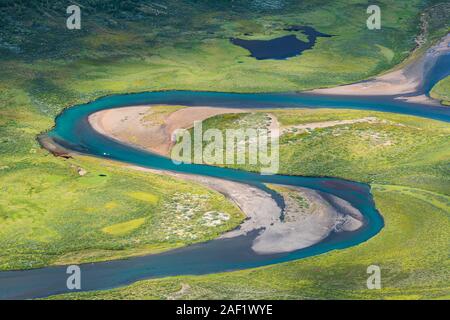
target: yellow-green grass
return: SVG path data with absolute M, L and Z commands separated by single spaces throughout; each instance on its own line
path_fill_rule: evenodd
M 181 299 L 394 299 L 445 299 L 449 296 L 450 262 L 448 255 L 450 224 L 450 206 L 448 166 L 450 155 L 448 140 L 450 127 L 447 123 L 408 116 L 384 113 L 349 110 L 296 110 L 268 110 L 276 116 L 283 127 L 315 122 L 358 119 L 370 116 L 378 118 L 378 122 L 336 126 L 321 129 L 293 140 L 292 135 L 288 140 L 293 142 L 281 147 L 281 169 L 293 174 L 304 174 L 327 175 L 332 166 L 328 164 L 330 153 L 333 158 L 336 175 L 350 179 L 371 182 L 375 203 L 385 221 L 385 227 L 375 237 L 357 246 L 297 261 L 242 271 L 194 277 L 187 276 L 141 281 L 129 286 L 111 290 L 51 297 L 57 299 L 164 299 L 176 296 Z M 204 129 L 213 126 L 222 129 L 232 127 L 235 120 L 245 118 L 252 123 L 263 117 L 257 114 L 219 115 L 204 122 Z M 366 288 L 367 267 L 372 264 L 380 266 L 382 278 L 382 290 L 370 290 Z M 304 165 L 312 152 L 314 160 L 310 167 Z M 176 295 L 182 286 L 189 288 L 181 296 Z M 292 151 L 295 156 L 282 156 L 286 150 Z M 370 135 L 380 136 L 379 141 L 371 141 Z M 339 165 L 344 162 L 350 169 Z M 392 144 L 384 145 L 388 138 Z
M 435 99 L 439 100 L 442 104 L 450 106 L 450 76 L 447 76 L 447 77 L 438 82 L 432 89 L 430 93 L 430 96 Z
M 385 220 L 385 226 L 379 234 L 365 243 L 343 250 L 339 250 L 318 256 L 291 262 L 249 270 L 193 277 L 187 276 L 141 281 L 129 286 L 112 290 L 72 294 L 52 297 L 54 299 L 167 299 L 180 290 L 182 284 L 189 288 L 177 298 L 184 299 L 439 299 L 448 297 L 450 291 L 449 278 L 450 262 L 448 255 L 450 224 L 450 214 L 448 210 L 448 197 L 418 189 L 386 185 L 376 185 L 373 189 L 376 203 Z M 369 290 L 366 285 L 367 269 L 371 265 L 378 265 L 381 269 L 381 290 Z M 427 198 L 419 195 L 423 192 L 428 192 Z
M 0 269 L 29 268 L 61 263 L 76 263 L 121 258 L 132 255 L 156 252 L 187 244 L 186 239 L 159 239 L 161 221 L 147 218 L 154 215 L 153 207 L 164 204 L 165 188 L 176 191 L 192 185 L 174 181 L 165 186 L 152 184 L 153 176 L 128 170 L 112 164 L 105 167 L 100 162 L 82 157 L 70 160 L 56 159 L 41 150 L 35 139 L 38 134 L 49 129 L 54 124 L 54 118 L 63 108 L 109 94 L 152 90 L 179 89 L 246 92 L 253 91 L 286 91 L 328 86 L 360 80 L 388 69 L 404 59 L 415 45 L 413 40 L 418 31 L 419 12 L 428 5 L 418 1 L 380 1 L 382 8 L 389 6 L 383 15 L 383 30 L 379 32 L 368 31 L 365 25 L 367 3 L 363 1 L 296 2 L 280 11 L 260 12 L 251 8 L 228 12 L 219 3 L 190 5 L 179 1 L 170 1 L 171 14 L 135 21 L 103 13 L 99 15 L 84 15 L 82 32 L 70 31 L 64 28 L 66 16 L 50 9 L 52 20 L 26 6 L 18 11 L 15 3 L 11 10 L 1 10 L 0 14 L 12 17 L 1 21 L 14 21 L 13 27 L 7 23 L 1 28 L 0 95 L 0 227 Z M 336 37 L 319 39 L 314 49 L 294 58 L 283 61 L 257 61 L 249 57 L 246 51 L 229 43 L 228 38 L 252 33 L 251 38 L 269 38 L 286 34 L 283 28 L 292 24 L 309 25 Z M 419 177 L 414 170 L 409 177 L 405 171 L 399 181 L 439 192 L 448 189 L 446 179 L 442 180 L 442 167 L 434 163 L 427 170 L 424 165 Z M 145 224 L 118 239 L 101 231 L 105 227 L 145 217 Z M 121 182 L 130 183 L 140 192 L 148 192 L 159 196 L 158 204 L 153 204 L 129 197 Z M 448 30 L 434 20 L 429 29 L 428 45 Z M 193 241 L 214 237 L 220 233 L 196 226 L 199 238 Z M 445 150 L 441 153 L 424 154 L 422 162 L 426 164 L 433 157 L 445 160 Z M 237 224 L 242 217 L 236 212 L 222 231 Z M 155 229 L 154 238 L 141 236 L 139 232 L 146 227 Z M 209 205 L 222 209 L 230 204 L 214 198 Z M 46 32 L 28 26 L 29 19 L 52 31 Z M 21 52 L 5 50 L 5 43 L 20 46 Z M 89 173 L 81 178 L 76 171 L 77 167 L 85 168 Z M 350 173 L 338 170 L 330 174 L 352 177 Z M 324 166 L 321 170 L 297 171 L 301 174 L 307 171 L 329 174 Z M 29 12 L 15 18 L 16 12 Z M 368 178 L 363 174 L 354 177 L 364 179 Z M 43 9 L 50 3 L 42 2 Z

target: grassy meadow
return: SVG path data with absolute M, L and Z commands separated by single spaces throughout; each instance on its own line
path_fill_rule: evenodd
M 44 0 L 41 7 L 51 16 L 39 14 L 24 4 L 21 12 L 14 6 L 4 8 L 1 19 L 7 22 L 0 31 L 1 79 L 11 84 L 11 79 L 30 96 L 36 111 L 48 115 L 56 115 L 62 107 L 111 93 L 151 90 L 185 89 L 244 92 L 267 91 L 297 91 L 352 82 L 367 78 L 393 67 L 405 59 L 416 46 L 415 37 L 421 32 L 420 13 L 428 6 L 421 1 L 379 1 L 383 14 L 383 29 L 371 32 L 365 25 L 367 1 L 285 1 L 286 5 L 276 10 L 257 9 L 249 1 L 233 1 L 233 7 L 226 1 L 217 2 L 201 1 L 166 1 L 166 9 L 156 13 L 146 10 L 136 1 L 136 6 L 121 6 L 122 15 L 115 15 L 106 9 L 109 0 L 96 4 L 90 1 L 84 2 L 82 30 L 65 30 L 65 20 L 62 2 L 56 1 L 51 6 Z M 303 33 L 283 30 L 293 25 L 309 25 L 321 32 L 334 35 L 330 38 L 319 38 L 314 48 L 298 56 L 282 61 L 271 60 L 259 61 L 251 58 L 246 50 L 230 43 L 229 38 L 266 39 L 294 33 L 305 41 Z M 438 22 L 426 30 L 425 38 L 430 44 L 443 34 L 442 29 L 446 22 L 445 17 L 435 14 L 430 19 Z M 30 28 L 30 15 L 35 26 Z M 10 21 L 9 15 L 15 17 L 14 23 Z

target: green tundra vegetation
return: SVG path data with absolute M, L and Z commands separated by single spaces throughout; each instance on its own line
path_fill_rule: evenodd
M 448 243 L 450 198 L 439 194 L 403 187 L 380 186 L 374 185 L 373 191 L 378 208 L 383 214 L 386 226 L 379 234 L 369 241 L 354 247 L 296 261 L 254 269 L 203 276 L 187 276 L 141 281 L 127 287 L 104 291 L 89 292 L 51 297 L 55 299 L 166 299 L 176 297 L 182 299 L 365 299 L 449 299 L 450 288 L 448 282 L 449 274 Z M 382 278 L 382 290 L 368 290 L 366 286 L 367 267 L 373 264 L 380 266 Z M 186 288 L 181 295 L 177 295 L 182 286 Z
M 129 286 L 112 290 L 71 294 L 53 297 L 59 299 L 167 299 L 171 298 L 196 299 L 418 299 L 448 299 L 450 293 L 448 248 L 450 244 L 450 202 L 448 166 L 450 155 L 450 125 L 443 122 L 387 113 L 346 110 L 325 110 L 298 109 L 294 110 L 270 110 L 286 131 L 280 138 L 280 173 L 308 175 L 332 175 L 370 183 L 377 207 L 385 219 L 385 226 L 378 235 L 366 242 L 354 247 L 296 261 L 248 270 L 194 277 L 187 276 L 141 281 Z M 261 119 L 269 111 L 264 110 L 259 113 L 226 115 L 217 116 L 204 122 L 204 130 L 213 122 L 216 127 L 227 128 L 233 127 L 239 117 L 247 121 Z M 380 266 L 382 274 L 382 290 L 368 290 L 366 286 L 367 267 L 373 264 Z M 299 131 L 295 126 L 321 122 L 362 119 L 370 117 L 371 121 L 348 124 L 335 123 L 329 127 Z
M 430 96 L 435 99 L 440 100 L 442 104 L 450 106 L 450 76 L 448 76 L 437 83 L 433 88 L 430 93 Z
M 96 261 L 154 252 L 209 239 L 239 223 L 242 214 L 221 196 L 196 185 L 129 169 L 117 164 L 79 156 L 69 159 L 55 158 L 39 147 L 36 136 L 52 127 L 56 116 L 65 108 L 109 94 L 155 90 L 178 89 L 248 92 L 271 91 L 295 91 L 336 85 L 360 80 L 390 69 L 407 58 L 415 47 L 415 37 L 421 33 L 425 49 L 448 31 L 448 12 L 439 1 L 406 0 L 396 1 L 377 1 L 383 11 L 383 29 L 369 32 L 365 25 L 367 0 L 341 1 L 283 1 L 281 7 L 266 6 L 267 2 L 251 1 L 149 1 L 82 0 L 82 30 L 66 30 L 66 1 L 44 1 L 7 0 L 0 3 L 0 206 L 0 270 L 33 268 L 47 265 Z M 411 297 L 448 297 L 448 260 L 442 260 L 448 233 L 448 212 L 445 188 L 448 182 L 443 174 L 448 149 L 438 150 L 443 138 L 420 126 L 414 118 L 388 119 L 412 125 L 405 128 L 407 141 L 396 140 L 389 157 L 380 163 L 380 168 L 387 171 L 377 171 L 377 161 L 371 161 L 366 171 L 363 164 L 342 154 L 348 145 L 335 146 L 327 140 L 328 131 L 311 140 L 291 136 L 299 151 L 303 146 L 297 141 L 329 145 L 328 157 L 340 157 L 338 168 L 333 169 L 331 158 L 319 157 L 316 167 L 300 167 L 298 162 L 283 164 L 282 171 L 291 173 L 336 175 L 384 185 L 374 189 L 376 202 L 387 222 L 386 229 L 372 240 L 357 247 L 305 260 L 253 270 L 201 277 L 186 277 L 140 282 L 130 287 L 103 293 L 88 293 L 89 297 L 112 295 L 116 297 L 167 297 L 184 283 L 190 283 L 186 297 L 232 297 L 325 298 L 342 293 L 342 297 L 394 297 L 411 291 Z M 247 51 L 230 43 L 228 38 L 265 39 L 294 33 L 283 29 L 293 25 L 309 25 L 321 32 L 334 35 L 330 38 L 319 38 L 315 47 L 299 56 L 283 61 L 258 61 L 249 57 Z M 170 217 L 183 216 L 173 206 L 173 199 L 183 202 L 186 189 L 206 213 L 222 210 L 231 216 L 215 229 L 205 225 L 200 212 L 193 212 L 192 224 L 180 225 L 160 214 L 162 208 L 170 211 Z M 379 263 L 386 271 L 386 288 L 376 292 L 363 290 L 367 263 Z M 400 149 L 403 142 L 416 153 L 417 158 L 396 159 L 405 162 L 400 165 L 390 157 L 406 155 Z M 387 124 L 383 130 L 400 140 L 400 129 Z M 344 133 L 362 145 L 369 143 L 356 133 Z M 447 135 L 446 126 L 434 121 L 436 132 Z M 434 150 L 425 148 L 425 139 L 438 144 Z M 420 12 L 426 12 L 427 28 L 420 21 Z M 167 239 L 159 230 L 172 230 L 172 236 Z M 410 189 L 389 190 L 388 185 L 403 186 Z M 327 110 L 311 116 L 326 117 Z M 418 146 L 414 145 L 414 134 L 418 134 Z M 352 164 L 357 165 L 352 176 Z M 298 31 L 298 38 L 306 38 Z
M 2 182 L 0 205 L 0 268 L 6 270 L 32 268 L 58 264 L 84 263 L 159 252 L 168 249 L 215 238 L 224 232 L 237 226 L 244 218 L 240 210 L 220 194 L 197 185 L 168 177 L 125 168 L 113 163 L 82 157 L 62 161 L 35 149 L 30 155 L 16 155 L 9 164 L 0 166 L 0 178 Z M 211 225 L 210 216 L 214 212 L 224 213 L 228 218 Z
M 0 19 L 3 23 L 0 31 L 1 77 L 8 85 L 4 90 L 21 89 L 29 96 L 36 112 L 46 115 L 57 115 L 62 108 L 108 94 L 149 90 L 184 89 L 248 92 L 263 91 L 295 91 L 347 83 L 364 79 L 389 69 L 405 59 L 416 46 L 415 38 L 422 31 L 426 41 L 424 47 L 438 39 L 445 31 L 448 18 L 437 5 L 426 11 L 435 1 L 379 1 L 383 14 L 383 29 L 375 31 L 367 30 L 367 0 L 349 1 L 283 1 L 284 6 L 277 8 L 258 7 L 256 1 L 207 1 L 161 1 L 153 5 L 137 0 L 124 3 L 117 1 L 82 1 L 82 30 L 66 30 L 65 1 L 39 1 L 30 4 L 26 1 L 5 1 L 0 4 Z M 288 34 L 297 34 L 303 41 L 305 37 L 301 32 L 284 30 L 293 25 L 309 25 L 321 32 L 334 35 L 330 38 L 319 38 L 314 48 L 298 56 L 283 61 L 275 60 L 259 61 L 250 57 L 246 50 L 230 43 L 229 37 L 241 37 L 252 39 L 272 38 Z M 421 31 L 420 15 L 425 10 L 433 24 Z

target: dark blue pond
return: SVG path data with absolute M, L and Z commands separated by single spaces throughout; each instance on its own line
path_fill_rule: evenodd
M 329 35 L 318 32 L 313 27 L 299 26 L 293 26 L 284 30 L 288 31 L 301 32 L 307 35 L 308 41 L 299 40 L 296 35 L 288 35 L 273 39 L 267 40 L 250 40 L 235 38 L 229 39 L 232 43 L 248 50 L 251 54 L 250 56 L 260 60 L 271 59 L 280 60 L 299 55 L 304 51 L 313 48 L 316 42 L 317 37 L 332 37 Z

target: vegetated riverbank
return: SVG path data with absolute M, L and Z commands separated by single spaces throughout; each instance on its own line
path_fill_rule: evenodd
M 277 12 L 256 12 L 245 4 L 239 14 L 207 5 L 193 9 L 172 0 L 171 16 L 162 17 L 156 25 L 149 19 L 131 22 L 112 13 L 105 13 L 106 20 L 89 14 L 83 19 L 84 31 L 76 34 L 58 26 L 65 25 L 66 15 L 56 10 L 51 13 L 55 20 L 51 20 L 22 4 L 17 4 L 25 14 L 19 16 L 15 6 L 6 5 L 0 14 L 9 16 L 2 29 L 0 49 L 2 53 L 0 83 L 2 94 L 0 98 L 0 131 L 3 138 L 0 147 L 0 176 L 11 185 L 2 189 L 1 211 L 8 223 L 2 223 L 1 248 L 5 248 L 0 264 L 3 269 L 27 268 L 51 264 L 54 254 L 46 255 L 48 245 L 58 254 L 66 251 L 54 239 L 61 233 L 70 236 L 68 223 L 81 216 L 76 200 L 90 205 L 85 208 L 93 215 L 102 215 L 103 207 L 95 205 L 89 198 L 90 189 L 85 187 L 77 168 L 88 170 L 91 164 L 82 157 L 64 160 L 50 156 L 47 151 L 41 149 L 35 137 L 52 127 L 55 117 L 65 107 L 114 93 L 170 89 L 197 89 L 247 92 L 252 91 L 291 91 L 357 80 L 391 67 L 406 56 L 405 52 L 413 46 L 411 39 L 415 35 L 416 15 L 420 10 L 415 2 L 407 1 L 390 4 L 393 9 L 385 16 L 388 36 L 357 27 L 346 12 L 361 10 L 360 4 L 328 3 L 326 12 L 342 22 L 336 25 L 323 18 L 323 8 L 319 6 L 305 12 L 304 3 L 295 2 Z M 230 44 L 227 39 L 249 32 L 255 37 L 274 37 L 293 32 L 283 29 L 296 24 L 311 25 L 324 32 L 341 34 L 330 42 L 321 38 L 311 52 L 282 63 L 266 61 L 262 64 L 245 57 L 246 53 Z M 108 179 L 102 176 L 95 188 L 105 200 L 123 196 L 120 182 L 121 168 L 114 168 L 116 174 L 105 170 L 92 170 L 100 175 L 114 176 L 110 183 L 99 183 Z M 92 246 L 96 236 L 83 238 L 87 241 L 72 241 L 74 254 Z M 387 59 L 381 51 L 368 57 L 367 52 L 373 52 L 374 42 L 394 52 L 394 57 Z M 223 22 L 208 18 L 199 26 L 195 24 L 203 17 L 199 12 L 220 12 Z M 189 12 L 190 21 L 183 19 L 183 28 L 196 31 L 180 34 L 177 19 Z M 27 26 L 30 18 L 51 31 L 46 33 Z M 57 190 L 60 202 L 48 201 L 51 188 Z M 106 25 L 104 21 L 117 21 L 117 26 L 126 20 L 127 29 Z M 125 170 L 124 174 L 138 185 L 140 178 L 129 175 Z M 57 213 L 70 215 L 72 219 L 57 218 Z M 347 50 L 350 44 L 356 45 L 350 57 Z M 36 227 L 45 221 L 51 223 L 44 227 Z M 361 15 L 361 26 L 365 25 L 364 15 Z M 43 2 L 43 8 L 54 5 Z M 369 44 L 358 39 L 371 39 Z M 123 8 L 129 16 L 131 8 Z M 123 208 L 119 205 L 115 210 L 119 213 Z M 85 10 L 93 10 L 92 5 L 88 5 Z M 398 24 L 398 19 L 403 19 L 406 23 Z M 12 238 L 22 239 L 14 244 Z M 141 32 L 150 28 L 153 32 Z M 100 227 L 96 232 L 103 234 Z
M 254 123 L 260 118 L 269 113 L 278 120 L 281 136 L 279 137 L 280 163 L 279 174 L 314 176 L 329 175 L 369 183 L 384 183 L 406 185 L 427 189 L 446 194 L 449 181 L 445 169 L 448 153 L 448 123 L 404 115 L 370 111 L 323 109 L 265 109 L 255 110 L 253 114 L 238 114 L 234 116 L 216 116 L 203 122 L 203 129 L 215 128 L 221 130 L 235 127 L 237 123 L 247 122 Z M 260 170 L 259 165 L 232 165 L 233 168 L 256 172 Z
M 284 142 L 290 150 L 305 147 L 313 153 L 315 161 L 306 170 L 313 169 L 315 173 L 328 172 L 328 155 L 333 155 L 334 171 L 339 176 L 353 177 L 378 183 L 373 190 L 377 206 L 384 215 L 386 226 L 381 233 L 369 241 L 358 246 L 316 257 L 259 269 L 196 277 L 179 277 L 166 279 L 142 281 L 130 286 L 107 291 L 75 294 L 63 296 L 69 298 L 132 298 L 163 297 L 179 290 L 181 283 L 188 284 L 190 288 L 181 298 L 219 298 L 236 297 L 247 299 L 252 297 L 267 298 L 408 298 L 413 299 L 442 297 L 449 291 L 446 282 L 446 248 L 448 244 L 446 235 L 450 228 L 448 216 L 449 209 L 446 205 L 449 181 L 444 169 L 449 158 L 448 123 L 402 115 L 350 110 L 272 110 L 282 126 L 298 125 L 345 119 L 361 119 L 370 114 L 380 121 L 344 123 L 312 130 L 309 134 L 301 133 L 285 133 L 294 136 Z M 367 267 L 370 263 L 382 266 L 384 283 L 382 290 L 368 292 L 365 286 Z M 289 160 L 285 164 L 291 173 L 305 174 L 304 165 L 310 156 L 302 151 L 291 155 L 298 161 Z M 321 149 L 311 148 L 312 144 L 331 150 L 328 154 Z M 331 285 L 339 290 L 322 290 L 323 286 Z
M 238 226 L 244 217 L 241 211 L 221 194 L 193 182 L 187 183 L 182 180 L 128 169 L 114 163 L 82 156 L 54 145 L 49 150 L 67 159 L 44 154 L 38 164 L 42 167 L 42 174 L 34 174 L 32 169 L 17 170 L 25 166 L 29 160 L 23 158 L 15 164 L 1 166 L 2 191 L 5 195 L 0 201 L 1 218 L 0 247 L 3 254 L 0 260 L 0 268 L 4 270 L 31 269 L 52 265 L 76 264 L 117 259 L 156 253 L 216 238 L 221 234 Z M 225 218 L 211 224 L 210 216 L 214 216 L 213 212 L 221 212 Z M 49 141 L 45 141 L 46 147 L 52 146 Z M 18 201 L 12 205 L 12 197 Z M 59 201 L 54 201 L 57 193 Z M 10 216 L 4 216 L 7 211 Z

